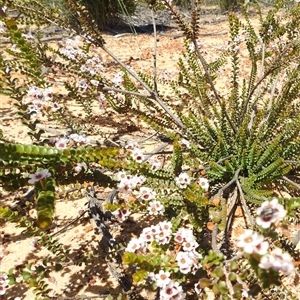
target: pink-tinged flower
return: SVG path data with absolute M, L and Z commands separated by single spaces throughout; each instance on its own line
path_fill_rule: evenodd
M 112 80 L 115 85 L 120 86 L 121 86 L 122 82 L 123 84 L 124 77 L 124 73 L 125 72 L 121 71 L 117 73 L 113 79 L 114 80 Z
M 56 102 L 52 102 L 54 103 L 50 103 L 52 104 L 50 105 L 53 112 L 59 111 L 58 110 L 62 107 Z
M 121 180 L 118 185 L 118 190 L 123 193 L 130 193 L 136 188 L 136 184 L 135 184 L 134 180 L 131 179 L 133 178 L 127 179 L 128 178 Z
M 155 235 L 155 239 L 158 245 L 164 245 L 169 243 L 171 239 L 171 235 L 166 232 L 164 232 L 160 231 L 159 233 Z
M 80 173 L 83 168 L 86 172 L 87 168 L 87 164 L 84 162 L 80 162 L 82 163 L 77 163 L 73 168 L 74 172 L 76 173 Z
M 126 174 L 124 171 L 120 171 L 116 173 L 116 179 L 119 181 L 126 179 L 128 179 L 132 176 Z
M 138 143 L 136 142 L 129 142 L 125 147 L 125 149 L 129 151 L 130 152 L 131 152 L 136 149 L 140 149 L 140 147 Z
M 146 177 L 142 175 L 138 176 L 135 176 L 134 175 L 133 180 L 136 186 L 140 186 L 144 183 L 146 182 Z
M 147 227 L 143 229 L 141 234 L 140 235 L 139 239 L 145 242 L 152 242 L 154 239 L 154 234 L 151 229 L 151 227 Z
M 93 86 L 98 86 L 100 82 L 97 80 L 91 79 L 90 81 Z
M 183 245 L 183 250 L 186 251 L 194 251 L 199 245 L 195 240 L 194 238 L 187 238 L 189 239 L 185 239 L 185 240 L 182 245 Z
M 183 189 L 184 189 L 190 184 L 191 180 L 188 174 L 184 172 L 182 172 L 179 176 L 175 178 L 175 181 L 177 185 L 178 186 Z
M 170 275 L 170 273 L 168 271 L 160 270 L 158 274 L 155 274 L 155 278 L 156 284 L 158 287 L 163 287 L 167 285 L 171 282 Z
M 28 106 L 28 114 L 32 115 L 31 116 L 31 118 L 34 117 L 38 116 L 41 112 L 36 105 L 32 104 Z
M 159 222 L 158 225 L 160 227 L 162 231 L 166 232 L 171 233 L 172 225 L 173 224 L 169 221 L 161 221 L 163 222 Z
M 264 243 L 264 237 L 249 229 L 239 236 L 239 240 L 236 245 L 240 248 L 243 248 L 243 251 L 249 254 L 256 253 L 260 254 L 265 252 L 267 247 L 268 247 L 268 244 Z
M 36 237 L 32 238 L 32 239 L 30 243 L 30 247 L 32 251 L 34 251 L 38 249 L 38 248 L 40 237 Z
M 155 231 L 156 229 L 155 240 L 156 240 L 158 244 L 168 244 L 171 239 L 172 232 L 171 230 L 172 226 L 171 222 L 165 221 L 163 221 L 159 223 L 156 225 Z
M 180 268 L 180 272 L 184 274 L 187 274 L 192 271 L 191 270 L 194 263 L 194 262 L 189 256 L 186 252 L 180 251 L 179 251 L 176 256 L 176 260 L 179 268 Z
M 121 223 L 121 222 L 125 221 L 129 217 L 131 213 L 130 210 L 126 209 L 118 209 L 114 211 L 113 210 L 112 214 L 116 220 L 117 221 Z
M 35 107 L 35 108 L 39 110 L 39 111 L 43 109 L 45 106 L 44 102 L 40 100 L 33 100 L 32 103 Z
M 89 84 L 86 79 L 83 79 L 79 81 L 77 85 L 78 89 L 85 91 L 89 88 Z
M 287 253 L 283 253 L 281 248 L 275 248 L 271 253 L 266 255 L 262 256 L 259 264 L 259 267 L 267 270 L 271 268 L 276 271 L 279 272 L 283 273 L 284 275 L 288 275 L 292 273 L 294 270 L 294 265 L 292 259 L 292 257 Z
M 1 274 L 0 277 L 0 296 L 5 294 L 6 292 L 6 286 L 7 286 L 9 282 L 8 277 L 6 274 Z
M 161 168 L 162 167 L 162 163 L 161 160 L 160 160 L 156 157 L 153 156 L 151 157 L 146 161 L 151 165 L 151 170 L 154 171 L 155 171 Z
M 57 148 L 62 150 L 66 148 L 67 148 L 67 146 L 69 142 L 69 140 L 65 138 L 60 138 L 60 139 L 56 141 L 55 146 Z
M 142 248 L 143 248 L 143 244 L 140 239 L 136 238 L 133 238 L 128 244 L 125 250 L 125 251 L 132 252 L 133 252 L 133 253 Z
M 30 184 L 33 184 L 43 179 L 51 176 L 51 172 L 50 174 L 49 170 L 45 169 L 43 170 L 38 171 L 34 174 L 30 174 L 29 176 L 30 180 L 28 180 L 29 185 Z
M 175 234 L 174 240 L 178 243 L 182 243 L 190 239 L 194 239 L 193 232 L 192 230 L 187 228 L 181 227 L 180 227 Z
M 142 153 L 140 149 L 136 148 L 132 150 L 130 156 L 131 154 L 131 156 L 136 162 L 141 163 L 142 163 L 145 157 L 143 153 Z
M 184 139 L 183 138 L 180 142 L 181 147 L 185 149 L 190 149 L 190 142 L 188 140 Z
M 42 100 L 44 98 L 43 91 L 39 88 L 35 86 L 31 86 L 28 91 L 27 94 L 32 98 L 38 100 Z
M 178 282 L 170 281 L 165 287 L 164 285 L 160 292 L 160 300 L 181 300 L 185 299 L 185 295 L 183 292 L 182 288 L 179 284 Z
M 2 21 L 0 21 L 0 34 L 4 33 L 5 32 L 7 28 L 6 29 L 6 24 Z
M 70 134 L 69 136 L 69 140 L 70 139 L 75 142 L 78 143 L 82 144 L 86 144 L 90 142 L 89 140 L 86 136 L 75 133 L 74 134 Z
M 1 274 L 0 277 L 0 285 L 7 285 L 9 282 L 7 274 Z
M 46 88 L 43 92 L 44 99 L 45 101 L 52 100 L 53 98 L 53 93 L 52 88 Z
M 163 214 L 164 210 L 165 210 L 164 207 L 160 201 L 155 200 L 150 202 L 149 201 L 149 206 L 147 207 L 147 211 L 148 210 L 150 215 L 154 215 Z
M 2 285 L 0 285 L 0 296 L 4 295 L 6 292 L 6 288 Z
M 208 191 L 209 187 L 209 183 L 208 179 L 201 177 L 199 179 L 199 184 L 202 189 L 206 191 Z
M 286 211 L 282 205 L 278 203 L 278 199 L 275 198 L 271 201 L 266 201 L 262 203 L 261 207 L 257 209 L 257 213 L 258 217 L 256 219 L 256 223 L 263 228 L 268 228 L 270 227 L 272 223 L 283 220 L 286 215 Z
M 156 193 L 153 189 L 146 187 L 141 187 L 137 196 L 142 200 L 146 200 L 148 201 L 155 198 L 156 197 Z

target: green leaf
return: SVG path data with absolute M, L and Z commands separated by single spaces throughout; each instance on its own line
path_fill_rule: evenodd
M 27 281 L 30 279 L 32 274 L 30 273 L 32 272 L 24 271 L 23 269 L 22 273 L 21 273 L 24 280 Z

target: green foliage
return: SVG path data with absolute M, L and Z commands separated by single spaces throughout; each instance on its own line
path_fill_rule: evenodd
M 40 235 L 40 243 L 62 259 L 68 258 L 62 246 L 48 235 L 46 230 L 50 227 L 55 209 L 56 189 L 64 185 L 91 182 L 97 186 L 118 188 L 121 195 L 117 203 L 107 203 L 106 210 L 130 210 L 146 215 L 149 211 L 146 203 L 140 200 L 141 186 L 120 188 L 113 176 L 122 169 L 130 179 L 134 175 L 145 176 L 147 186 L 156 192 L 165 209 L 164 217 L 171 221 L 173 233 L 180 227 L 192 227 L 203 256 L 194 260 L 201 261 L 202 269 L 187 275 L 180 272 L 176 256 L 183 246 L 172 240 L 169 245 L 152 242 L 149 252 L 122 253 L 123 263 L 137 268 L 133 275 L 135 283 L 145 282 L 150 271 L 158 273 L 160 269 L 169 270 L 178 282 L 193 286 L 198 283 L 200 288 L 210 288 L 216 296 L 226 299 L 240 299 L 248 275 L 249 285 L 257 284 L 261 290 L 280 283 L 279 272 L 261 270 L 258 257 L 250 256 L 242 260 L 251 262 L 245 268 L 236 264 L 240 257 L 226 261 L 220 250 L 233 251 L 227 243 L 235 207 L 240 204 L 246 218 L 254 219 L 256 205 L 279 193 L 288 192 L 291 199 L 286 204 L 289 214 L 297 218 L 299 185 L 297 181 L 300 174 L 299 140 L 300 122 L 299 106 L 300 88 L 300 21 L 300 5 L 295 5 L 283 13 L 284 1 L 278 1 L 265 18 L 259 8 L 260 23 L 259 30 L 255 29 L 245 11 L 243 20 L 232 13 L 228 17 L 229 29 L 228 46 L 219 57 L 207 61 L 205 55 L 205 45 L 199 44 L 199 4 L 195 3 L 189 24 L 168 1 L 161 1 L 177 21 L 185 36 L 185 49 L 178 64 L 180 70 L 178 77 L 170 82 L 159 82 L 151 75 L 133 71 L 114 57 L 106 47 L 100 31 L 110 17 L 114 17 L 121 7 L 119 2 L 108 4 L 96 1 L 68 1 L 63 7 L 50 5 L 40 14 L 44 1 L 1 1 L 0 6 L 6 4 L 20 12 L 20 19 L 3 18 L 7 29 L 5 35 L 18 49 L 6 49 L 0 56 L 1 91 L 15 100 L 15 106 L 33 141 L 31 145 L 8 142 L 0 131 L 0 183 L 4 189 L 14 191 L 28 184 L 28 175 L 42 169 L 50 170 L 51 176 L 38 180 L 34 186 L 35 207 L 38 220 L 29 220 L 5 207 L 0 207 L 0 217 L 26 227 L 25 232 Z M 170 144 L 171 156 L 164 152 L 154 153 L 164 157 L 162 166 L 157 170 L 148 162 L 152 154 L 135 161 L 131 152 L 120 147 L 91 146 L 74 141 L 64 150 L 46 144 L 51 142 L 44 138 L 45 131 L 39 127 L 44 119 L 63 126 L 67 135 L 95 130 L 93 125 L 95 98 L 105 96 L 112 109 L 130 118 L 134 115 L 154 130 L 164 135 Z M 61 108 L 53 112 L 49 106 L 42 110 L 39 118 L 27 102 L 29 88 L 35 87 L 44 91 L 49 87 L 48 72 L 52 75 L 58 70 L 65 72 L 67 79 L 64 83 L 65 94 L 51 98 L 50 103 L 61 100 L 60 97 L 80 105 L 83 114 L 75 115 L 62 100 Z M 76 30 L 83 40 L 74 56 L 43 43 L 40 33 L 41 27 L 55 21 L 66 29 L 75 27 L 58 14 L 66 8 L 78 23 Z M 19 270 L 19 274 L 9 273 L 10 282 L 15 282 L 18 275 L 44 297 L 49 291 L 44 281 L 51 269 L 61 270 L 61 266 L 44 264 Z M 122 66 L 122 84 L 115 84 L 99 65 L 91 72 L 86 63 L 95 57 L 97 47 L 111 56 Z M 296 248 L 278 234 L 276 242 L 298 260 Z M 36 24 L 36 39 L 32 41 L 23 36 L 23 25 Z M 222 68 L 230 68 L 226 89 L 219 87 Z M 246 58 L 241 54 L 242 46 L 247 52 L 247 63 L 251 63 L 249 70 L 242 68 Z M 210 188 L 206 191 L 199 183 L 200 178 L 209 180 Z M 225 11 L 232 7 L 237 1 L 221 1 Z M 87 168 L 78 172 L 73 171 L 77 164 L 85 162 Z M 134 12 L 135 2 L 124 3 L 128 11 Z M 224 234 L 222 246 L 216 244 L 217 234 Z M 187 183 L 180 186 L 178 177 L 183 174 Z M 208 235 L 204 230 L 211 223 L 214 229 Z M 84 81 L 88 88 L 79 87 L 80 80 Z M 208 251 L 204 244 L 208 244 L 215 251 Z M 19 74 L 25 77 L 20 81 L 15 76 Z M 252 292 L 251 297 L 260 293 Z
M 135 12 L 136 6 L 136 2 L 132 0 L 112 0 L 108 1 L 100 0 L 79 0 L 78 2 L 86 8 L 91 18 L 95 23 L 96 26 L 100 29 L 107 29 L 107 27 L 112 26 L 120 20 L 119 14 L 122 13 L 127 16 L 131 15 Z

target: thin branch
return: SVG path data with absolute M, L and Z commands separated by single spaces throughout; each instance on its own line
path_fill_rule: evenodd
M 76 222 L 85 215 L 88 211 L 89 210 L 85 210 L 84 212 L 68 223 L 59 230 L 58 231 L 51 234 L 49 235 L 52 237 L 57 235 L 64 231 L 70 226 Z
M 236 187 L 231 198 L 232 200 L 231 207 L 228 214 L 226 224 L 224 235 L 224 242 L 226 246 L 228 239 L 228 234 L 233 223 L 234 216 L 235 210 L 236 212 L 237 205 L 238 193 Z
M 109 50 L 102 44 L 98 42 L 98 46 L 100 47 L 110 56 L 121 66 L 136 80 L 152 95 L 148 98 L 151 98 L 157 102 L 162 108 L 174 121 L 181 129 L 185 128 L 184 124 L 179 120 L 167 106 L 159 97 L 156 92 L 151 89 L 137 74 L 137 73 L 127 66 L 120 60 Z M 95 43 L 96 42 L 92 40 L 91 42 Z
M 141 161 L 143 162 L 147 161 L 151 156 L 155 155 L 170 144 L 166 143 L 164 143 L 162 144 L 157 147 L 152 151 L 148 154 L 144 156 L 146 157 Z
M 193 36 L 192 41 L 193 43 L 200 61 L 205 73 L 205 75 L 208 80 L 210 86 L 219 105 L 221 106 L 221 99 L 218 93 L 214 84 L 211 76 L 207 66 L 207 63 L 201 53 L 197 44 L 197 42 L 195 38 Z M 227 120 L 234 133 L 237 133 L 237 130 L 231 120 L 227 112 L 225 111 L 224 113 Z
M 285 176 L 281 177 L 287 182 L 294 186 L 295 187 L 300 190 L 300 185 L 296 183 L 290 179 Z
M 105 91 L 111 91 L 118 92 L 123 94 L 127 94 L 140 97 L 148 98 L 152 98 L 152 95 L 147 95 L 136 92 L 120 89 L 107 86 L 106 86 L 102 88 Z
M 217 195 L 221 195 L 223 191 L 233 184 L 238 181 L 238 176 L 240 172 L 240 169 L 238 169 L 235 173 L 234 178 L 231 180 L 217 192 Z M 216 243 L 218 229 L 219 228 L 214 226 L 214 228 L 212 234 L 212 247 L 214 251 L 217 251 L 213 248 L 215 247 L 219 253 L 221 251 L 217 248 Z M 226 221 L 226 225 L 224 235 L 224 239 L 227 240 L 226 236 L 228 231 L 229 221 L 231 225 L 232 216 L 229 215 Z M 236 199 L 233 201 L 236 202 Z M 230 212 L 231 213 L 232 209 Z M 215 225 L 217 225 L 216 223 Z
M 255 226 L 255 222 L 247 206 L 246 201 L 244 197 L 244 194 L 241 187 L 239 180 L 237 180 L 236 183 L 237 186 L 239 191 L 241 203 L 244 211 L 248 217 L 248 218 L 250 222 L 253 227 Z
M 218 228 L 218 224 L 214 224 L 214 227 L 212 233 L 212 241 L 211 245 L 213 250 L 217 253 L 221 253 L 222 252 L 218 249 L 217 244 L 217 240 Z
M 158 93 L 157 86 L 157 37 L 156 24 L 155 20 L 154 13 L 153 9 L 151 9 L 151 13 L 153 26 L 154 42 L 154 46 L 153 63 L 153 78 L 154 90 L 156 94 Z

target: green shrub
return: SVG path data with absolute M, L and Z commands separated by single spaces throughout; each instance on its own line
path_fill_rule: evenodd
M 122 14 L 128 16 L 132 15 L 135 11 L 137 2 L 133 0 L 78 0 L 77 2 L 84 6 L 87 10 L 90 16 L 95 22 L 99 29 L 106 29 L 108 25 L 112 25 L 119 20 L 119 15 Z
M 0 57 L 1 91 L 14 99 L 19 115 L 27 127 L 34 143 L 30 145 L 9 142 L 1 133 L 0 156 L 0 182 L 4 189 L 15 190 L 27 184 L 29 173 L 34 189 L 36 220 L 20 216 L 9 208 L 1 206 L 0 217 L 26 227 L 26 232 L 39 235 L 41 245 L 50 249 L 54 255 L 67 259 L 68 255 L 59 242 L 53 240 L 46 230 L 51 226 L 56 200 L 56 189 L 73 184 L 78 191 L 89 190 L 89 209 L 108 244 L 105 256 L 109 269 L 127 293 L 136 284 L 151 290 L 154 281 L 152 274 L 159 275 L 160 271 L 171 273 L 173 288 L 183 297 L 206 297 L 207 287 L 214 293 L 216 299 L 241 299 L 244 292 L 250 297 L 271 295 L 272 299 L 297 299 L 281 283 L 281 272 L 286 274 L 295 269 L 292 260 L 299 261 L 300 255 L 292 242 L 278 232 L 278 226 L 287 212 L 290 222 L 299 222 L 300 128 L 299 100 L 300 96 L 300 40 L 299 3 L 284 11 L 285 1 L 280 1 L 264 16 L 258 7 L 260 22 L 259 30 L 255 30 L 246 12 L 243 21 L 232 13 L 228 16 L 229 28 L 228 47 L 217 57 L 207 61 L 199 29 L 199 11 L 197 4 L 192 13 L 191 24 L 187 24 L 169 1 L 162 1 L 185 34 L 185 49 L 178 63 L 180 70 L 178 76 L 169 81 L 159 79 L 154 75 L 136 72 L 122 63 L 107 49 L 100 31 L 82 5 L 70 0 L 68 9 L 76 15 L 80 24 L 77 38 L 58 45 L 58 50 L 42 42 L 39 33 L 34 40 L 22 36 L 22 26 L 28 22 L 40 25 L 65 22 L 57 13 L 57 8 L 43 10 L 40 2 L 0 2 L 0 6 L 7 4 L 21 12 L 20 19 L 2 18 L 1 29 L 17 48 L 7 48 Z M 136 117 L 146 123 L 166 141 L 156 150 L 145 155 L 137 146 L 122 147 L 112 140 L 109 146 L 88 144 L 74 135 L 84 130 L 93 129 L 94 105 L 99 97 L 104 98 L 114 110 L 128 118 Z M 273 249 L 279 247 L 285 249 L 285 269 L 264 268 L 260 265 L 263 257 L 268 260 L 267 255 L 249 251 L 236 255 L 238 248 L 245 249 L 232 243 L 229 238 L 237 205 L 243 211 L 246 225 L 251 228 L 251 239 L 256 236 L 252 230 L 259 231 L 258 239 L 267 239 Z M 101 219 L 107 221 L 109 212 L 121 220 L 129 211 L 141 213 L 147 218 L 156 209 L 160 212 L 146 220 L 154 222 L 155 233 L 160 227 L 160 232 L 150 241 L 137 246 L 134 239 L 123 247 L 111 236 Z M 51 268 L 61 271 L 62 264 L 54 265 L 49 258 L 41 267 L 29 265 L 8 271 L 10 282 L 16 284 L 18 276 L 35 288 L 38 294 L 47 297 L 49 290 L 43 280 Z M 50 146 L 37 125 L 45 119 L 67 127 L 65 146 Z M 96 196 L 86 187 L 91 181 L 94 186 L 108 187 L 119 192 L 118 202 L 108 201 L 97 215 Z M 66 95 L 49 93 L 48 75 L 55 76 L 57 70 L 63 71 L 66 79 L 64 83 Z M 120 66 L 119 72 L 112 79 L 95 51 L 95 47 L 111 56 Z M 181 268 L 182 259 L 177 259 L 192 243 L 195 247 L 191 259 L 193 267 L 187 270 Z M 276 219 L 277 223 L 263 228 L 255 222 L 256 218 L 272 219 L 279 211 L 284 213 Z M 112 263 L 123 269 L 129 265 L 133 280 L 124 279 L 124 273 L 112 271 Z M 83 113 L 77 117 L 62 98 L 73 101 L 81 107 Z M 224 81 L 221 72 L 224 67 L 230 68 L 226 88 L 219 88 L 220 81 Z M 181 232 L 189 233 L 189 239 L 185 245 L 174 237 Z M 159 167 L 150 161 L 151 156 L 162 155 L 165 159 Z M 246 49 L 250 70 L 244 69 L 241 47 Z M 34 101 L 46 98 L 43 107 L 40 111 Z M 169 144 L 172 153 L 160 151 Z M 15 78 L 20 72 L 24 77 L 21 82 Z M 274 292 L 270 288 L 274 285 L 279 285 Z M 276 258 L 283 256 L 280 248 Z

